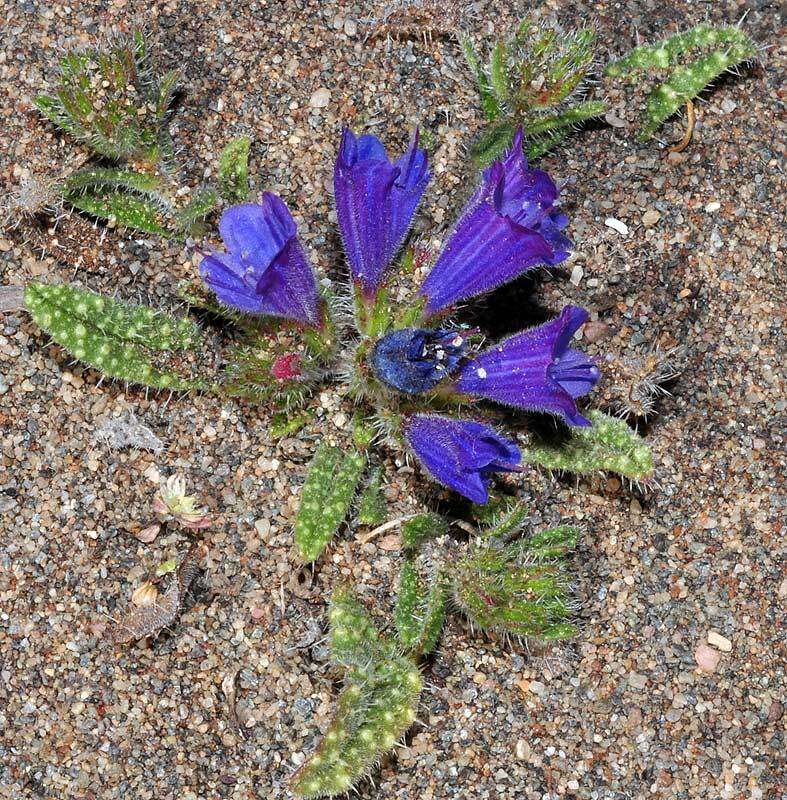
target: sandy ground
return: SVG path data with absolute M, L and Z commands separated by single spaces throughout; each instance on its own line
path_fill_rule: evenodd
M 428 686 L 412 736 L 358 792 L 363 800 L 470 798 L 693 798 L 751 800 L 784 797 L 784 439 L 784 129 L 779 120 L 782 54 L 774 47 L 742 79 L 726 79 L 700 104 L 694 143 L 677 157 L 609 126 L 583 132 L 541 163 L 557 177 L 574 179 L 564 193 L 583 274 L 577 286 L 568 280 L 571 266 L 531 286 L 533 303 L 554 312 L 566 301 L 584 305 L 614 333 L 598 345 L 608 352 L 684 345 L 686 369 L 645 431 L 656 453 L 658 484 L 645 492 L 631 492 L 614 479 L 557 480 L 533 471 L 517 479 L 538 528 L 565 518 L 577 520 L 585 532 L 575 562 L 583 632 L 573 643 L 542 656 L 472 635 L 454 615 L 425 674 Z M 350 579 L 384 625 L 401 559 L 396 537 L 360 544 L 357 530 L 346 531 L 321 564 L 310 587 L 292 582 L 291 524 L 308 462 L 318 438 L 346 436 L 347 410 L 331 387 L 315 399 L 318 418 L 295 438 L 272 441 L 266 409 L 204 396 L 177 399 L 99 382 L 97 373 L 74 364 L 19 312 L 0 319 L 0 796 L 19 798 L 200 800 L 291 797 L 286 782 L 327 726 L 337 685 L 322 638 L 326 599 L 338 579 Z M 464 189 L 463 152 L 482 120 L 454 43 L 366 40 L 368 9 L 360 3 L 293 0 L 47 3 L 0 0 L 0 179 L 4 193 L 15 190 L 23 173 L 61 175 L 83 152 L 37 117 L 31 101 L 52 76 L 56 53 L 67 43 L 85 43 L 116 25 L 145 24 L 163 65 L 184 68 L 186 89 L 173 126 L 190 185 L 216 171 L 219 148 L 233 135 L 250 134 L 258 185 L 280 193 L 295 212 L 314 264 L 335 277 L 342 263 L 329 186 L 341 124 L 372 131 L 397 148 L 418 121 L 435 138 L 434 175 L 417 227 L 441 236 Z M 193 248 L 91 228 L 70 215 L 54 233 L 21 228 L 0 238 L 0 283 L 73 280 L 129 298 L 172 301 L 177 281 L 195 274 Z M 173 527 L 149 545 L 128 533 L 148 520 L 158 478 L 183 471 L 219 520 L 211 535 L 215 597 L 203 592 L 173 629 L 148 645 L 116 647 L 103 633 L 137 584 L 159 563 L 186 552 L 189 535 Z M 763 44 L 778 43 L 778 2 L 644 2 L 545 3 L 540 10 L 568 25 L 594 18 L 604 49 L 621 54 L 639 31 L 646 36 L 704 19 L 736 21 L 747 11 L 746 29 Z M 166 443 L 163 451 L 111 450 L 95 438 L 101 423 L 130 409 Z M 391 457 L 385 461 L 390 515 L 398 516 L 439 497 Z M 479 32 L 526 9 L 513 3 L 475 3 L 472 27 Z M 711 673 L 697 671 L 694 653 L 713 631 L 732 643 Z M 239 669 L 238 708 L 250 725 L 240 737 L 220 684 Z M 501 297 L 517 327 L 530 321 L 520 293 Z M 610 215 L 628 224 L 627 237 L 604 225 Z M 327 105 L 312 99 L 317 89 L 327 89 Z

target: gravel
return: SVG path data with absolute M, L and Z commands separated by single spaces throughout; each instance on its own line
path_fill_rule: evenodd
M 450 619 L 437 654 L 425 668 L 427 688 L 413 734 L 358 792 L 362 800 L 706 798 L 710 800 L 778 798 L 783 791 L 784 607 L 787 590 L 783 556 L 785 391 L 783 170 L 785 143 L 777 99 L 785 76 L 775 27 L 779 4 L 765 2 L 546 2 L 539 9 L 569 25 L 595 18 L 603 45 L 620 54 L 636 40 L 698 20 L 738 21 L 770 51 L 740 79 L 725 78 L 699 105 L 694 140 L 685 152 L 668 156 L 657 144 L 640 144 L 620 126 L 584 131 L 541 164 L 558 178 L 573 178 L 565 192 L 578 261 L 495 297 L 498 326 L 520 327 L 535 311 L 577 302 L 610 332 L 587 348 L 599 353 L 684 345 L 687 366 L 644 429 L 656 452 L 657 480 L 641 493 L 604 477 L 558 480 L 533 471 L 509 480 L 533 510 L 533 527 L 574 518 L 585 531 L 575 564 L 582 633 L 573 643 L 538 655 L 501 641 L 473 636 L 456 616 Z M 267 409 L 205 396 L 174 398 L 104 382 L 51 345 L 20 310 L 0 316 L 0 796 L 27 798 L 170 800 L 288 798 L 287 781 L 328 725 L 337 684 L 321 635 L 327 597 L 338 580 L 351 580 L 384 625 L 402 554 L 346 531 L 314 573 L 294 580 L 291 528 L 301 485 L 317 440 L 346 437 L 349 407 L 330 386 L 315 398 L 316 419 L 295 437 L 273 441 Z M 0 0 L 0 182 L 8 194 L 28 175 L 56 177 L 73 169 L 85 153 L 38 118 L 31 101 L 53 76 L 56 53 L 136 21 L 146 27 L 163 67 L 182 66 L 185 90 L 172 125 L 192 187 L 216 172 L 220 148 L 233 136 L 249 133 L 258 185 L 281 194 L 293 210 L 315 265 L 336 278 L 343 270 L 330 193 L 332 161 L 342 124 L 373 131 L 398 149 L 416 121 L 435 139 L 434 174 L 416 230 L 441 237 L 468 182 L 462 155 L 483 122 L 456 45 L 441 38 L 367 38 L 369 7 L 347 0 L 38 3 Z M 77 280 L 95 289 L 172 305 L 177 281 L 195 275 L 195 248 L 100 229 L 67 214 L 55 230 L 36 220 L 0 236 L 0 284 Z M 211 532 L 212 592 L 196 591 L 178 624 L 151 643 L 115 647 L 105 633 L 138 584 L 163 561 L 185 555 L 191 534 L 170 525 L 149 545 L 132 534 L 151 522 L 150 505 L 160 479 L 182 471 L 218 521 Z M 440 496 L 391 456 L 385 462 L 390 517 L 405 515 Z M 95 437 L 104 422 L 132 414 L 163 446 L 162 451 L 110 447 Z M 510 2 L 477 2 L 465 23 L 479 33 L 512 20 Z M 238 672 L 233 709 L 222 687 Z M 611 218 L 624 223 L 626 237 L 604 225 Z M 680 139 L 680 120 L 663 136 Z

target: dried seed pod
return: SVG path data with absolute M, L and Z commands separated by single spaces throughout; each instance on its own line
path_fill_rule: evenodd
M 391 0 L 377 4 L 371 23 L 370 37 L 390 37 L 396 39 L 419 38 L 426 40 L 452 34 L 460 27 L 463 15 L 459 3 L 454 0 Z
M 143 604 L 134 601 L 125 616 L 118 621 L 113 636 L 115 643 L 125 643 L 156 635 L 175 620 L 181 608 L 183 597 L 200 570 L 202 564 L 207 555 L 207 546 L 202 543 L 193 546 L 188 552 L 163 596 L 159 596 L 153 584 L 144 584 L 135 593 Z
M 132 595 L 131 599 L 133 604 L 140 608 L 150 607 L 156 603 L 158 596 L 158 591 L 155 585 L 149 581 L 146 581 L 137 588 Z
M 645 354 L 636 354 L 626 353 L 610 359 L 603 364 L 604 380 L 600 386 L 599 403 L 621 417 L 646 419 L 654 415 L 659 397 L 670 395 L 666 385 L 680 375 L 683 369 L 683 349 L 678 347 L 663 351 L 657 347 Z
M 114 634 L 114 642 L 119 643 L 124 643 L 141 639 L 158 633 L 175 619 L 180 605 L 180 594 L 177 580 L 173 580 L 165 594 L 150 605 L 139 606 L 130 611 L 118 624 Z

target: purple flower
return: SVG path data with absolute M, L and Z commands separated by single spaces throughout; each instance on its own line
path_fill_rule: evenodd
M 375 136 L 367 135 L 357 138 L 348 128 L 343 133 L 334 173 L 334 191 L 338 220 L 351 273 L 366 297 L 374 297 L 388 267 L 407 234 L 413 215 L 430 177 L 427 167 L 427 154 L 418 148 L 418 130 L 414 135 L 406 152 L 392 164 L 383 145 Z
M 393 331 L 378 341 L 372 352 L 370 361 L 377 377 L 388 386 L 408 394 L 416 394 L 427 392 L 456 368 L 465 350 L 465 338 L 458 332 L 439 329 L 419 329 L 407 328 Z
M 221 235 L 228 252 L 214 252 L 205 256 L 200 266 L 201 276 L 221 302 L 243 312 L 283 317 L 316 326 L 319 320 L 317 287 L 313 271 L 297 238 L 297 226 L 282 199 L 267 191 L 259 204 L 249 203 L 231 207 L 222 215 L 219 226 Z
M 460 493 L 475 503 L 486 503 L 488 499 L 487 487 L 492 472 L 517 471 L 521 455 L 515 443 L 498 435 L 490 426 L 472 421 L 460 420 L 439 416 L 417 414 L 410 417 L 405 426 L 405 435 L 409 444 L 423 465 L 437 481 Z
M 528 269 L 538 264 L 556 265 L 568 256 L 572 244 L 561 232 L 568 219 L 553 208 L 559 193 L 555 184 L 546 172 L 529 169 L 522 148 L 522 130 L 515 137 L 511 150 L 504 160 L 495 162 L 484 172 L 482 184 L 472 196 L 421 289 L 421 293 L 427 298 L 426 312 L 433 314 L 459 301 L 488 291 L 515 278 Z
M 590 391 L 600 378 L 600 370 L 583 352 L 568 348 L 570 340 L 579 327 L 588 319 L 588 313 L 583 309 L 568 305 L 557 318 L 547 323 L 511 336 L 481 353 L 463 365 L 454 385 L 459 392 L 484 398 L 520 408 L 547 412 L 562 416 L 570 425 L 585 426 L 591 424 L 578 412 L 575 400 Z

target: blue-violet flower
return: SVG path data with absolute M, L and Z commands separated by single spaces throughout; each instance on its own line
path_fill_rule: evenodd
M 492 472 L 517 471 L 521 455 L 515 443 L 502 437 L 490 426 L 473 421 L 453 419 L 441 416 L 416 414 L 410 417 L 405 424 L 404 431 L 408 443 L 420 461 L 436 480 L 476 503 L 482 504 L 488 501 L 488 485 Z
M 409 229 L 416 208 L 430 177 L 425 150 L 418 149 L 418 131 L 416 130 L 408 148 L 400 158 L 391 162 L 382 143 L 375 136 L 367 135 L 358 138 L 348 129 L 344 129 L 334 173 L 334 192 L 338 221 L 352 277 L 360 286 L 365 297 L 374 297 L 386 270 L 393 260 Z
M 558 188 L 546 172 L 528 167 L 522 148 L 522 131 L 518 130 L 509 154 L 501 161 L 494 162 L 483 174 L 483 182 L 470 199 L 447 242 L 421 288 L 421 294 L 427 298 L 426 313 L 432 314 L 445 309 L 458 301 L 486 292 L 511 280 L 538 264 L 557 265 L 569 255 L 571 243 L 561 232 L 568 220 L 554 208 L 559 193 Z
M 477 396 L 519 408 L 548 412 L 562 417 L 573 426 L 587 426 L 591 423 L 577 411 L 576 399 L 590 391 L 599 380 L 600 371 L 590 358 L 578 350 L 570 349 L 568 345 L 573 335 L 588 318 L 587 310 L 567 305 L 557 319 L 511 336 L 477 355 L 463 365 L 453 387 L 461 393 Z
M 465 351 L 465 338 L 460 332 L 438 329 L 419 329 L 407 328 L 393 331 L 378 341 L 371 354 L 371 363 L 377 377 L 387 385 L 407 394 L 417 394 L 429 391 L 456 368 Z
M 319 323 L 318 293 L 314 274 L 297 236 L 297 227 L 286 205 L 278 196 L 266 191 L 259 204 L 249 203 L 230 207 L 221 217 L 219 229 L 228 252 L 214 252 L 206 255 L 200 266 L 201 276 L 221 302 L 242 312 L 286 317 L 313 326 Z

